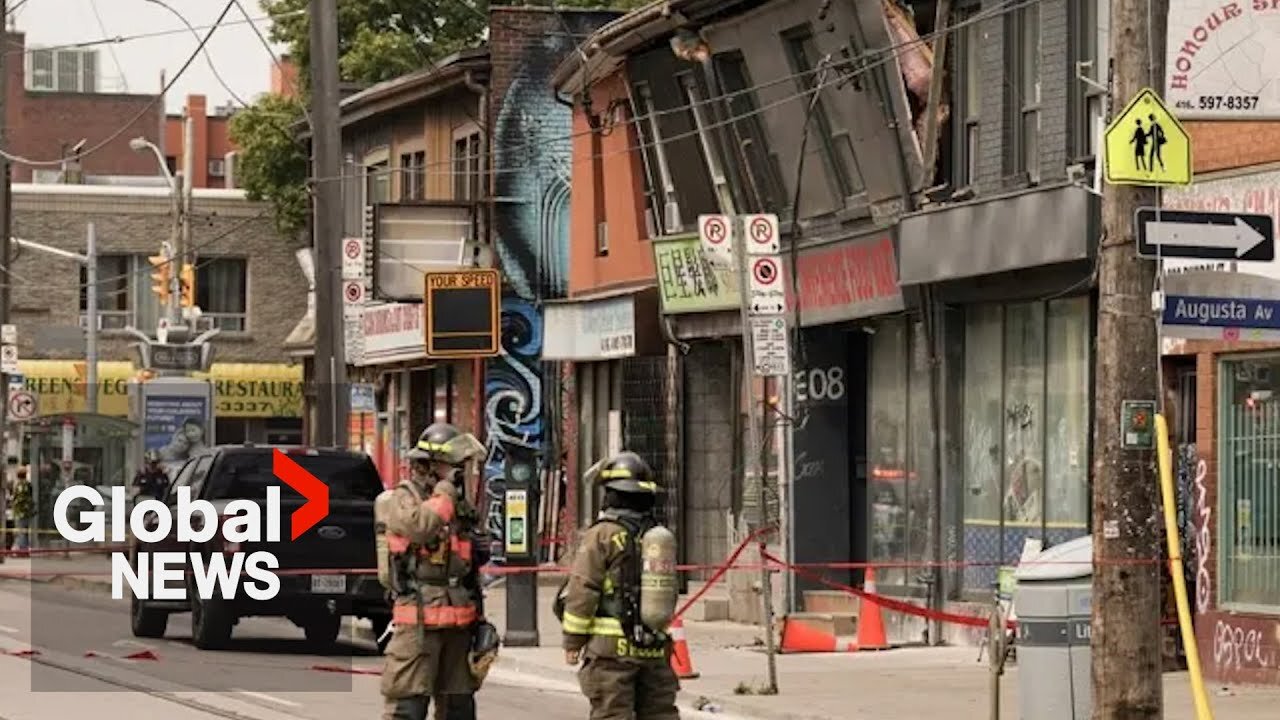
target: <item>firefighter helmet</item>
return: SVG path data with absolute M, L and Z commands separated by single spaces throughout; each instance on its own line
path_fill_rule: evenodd
M 428 426 L 421 434 L 415 446 L 406 456 L 412 461 L 442 462 L 452 465 L 462 465 L 469 459 L 476 456 L 483 451 L 483 447 L 470 433 L 463 433 L 449 423 L 439 422 Z
M 626 493 L 657 494 L 660 488 L 649 465 L 636 452 L 624 451 L 597 464 L 588 470 L 588 480 L 593 484 L 598 484 L 604 488 Z

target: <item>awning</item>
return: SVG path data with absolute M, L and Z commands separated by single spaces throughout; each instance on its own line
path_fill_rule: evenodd
M 208 372 L 194 375 L 214 381 L 215 413 L 218 417 L 261 418 L 276 417 L 301 418 L 303 405 L 303 376 L 301 366 L 278 363 L 215 363 Z M 19 366 L 26 388 L 37 397 L 37 413 L 42 416 L 86 412 L 85 385 L 87 371 L 86 362 L 69 360 L 20 360 Z M 100 361 L 98 365 L 98 412 L 102 415 L 126 418 L 130 416 L 128 394 L 129 381 L 144 377 L 129 361 Z
M 657 286 L 649 285 L 644 287 L 614 290 L 590 296 L 544 302 L 544 324 L 543 359 L 588 362 L 639 356 L 659 355 L 665 352 L 665 341 L 659 323 L 660 316 Z

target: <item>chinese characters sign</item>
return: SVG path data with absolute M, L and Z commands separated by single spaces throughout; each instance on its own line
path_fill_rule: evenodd
M 713 266 L 703 254 L 698 236 L 653 240 L 655 264 L 663 312 L 667 314 L 693 313 L 737 309 L 741 302 L 733 268 Z

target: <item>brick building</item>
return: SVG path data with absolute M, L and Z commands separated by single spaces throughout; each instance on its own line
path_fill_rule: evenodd
M 35 167 L 20 163 L 13 165 L 13 182 L 55 182 L 63 167 L 43 163 L 67 157 L 81 141 L 84 149 L 102 147 L 65 169 L 85 175 L 122 175 L 153 176 L 157 173 L 155 157 L 130 150 L 129 139 L 140 136 L 159 144 L 164 113 L 163 101 L 155 95 L 106 92 L 108 85 L 97 71 L 103 66 L 95 49 L 67 48 L 54 49 L 26 48 L 24 33 L 6 32 L 4 45 L 12 58 L 25 58 L 24 62 L 7 62 L 6 145 L 8 152 L 43 164 Z
M 299 442 L 302 436 L 302 368 L 288 365 L 282 342 L 306 306 L 307 284 L 294 256 L 296 242 L 277 235 L 267 207 L 247 202 L 240 191 L 195 190 L 190 247 L 196 267 L 196 299 L 204 314 L 196 324 L 200 330 L 216 327 L 214 364 L 208 375 L 215 382 L 215 436 L 218 441 Z M 170 197 L 165 189 L 15 184 L 13 236 L 74 252 L 85 253 L 87 224 L 94 223 L 98 248 L 99 414 L 111 418 L 129 418 L 126 387 L 133 374 L 130 326 L 152 332 L 162 310 L 152 288 L 148 258 L 171 233 Z M 51 417 L 85 411 L 85 275 L 77 262 L 18 244 L 12 271 L 13 322 L 18 326 L 21 375 L 38 400 L 40 416 Z
M 235 150 L 229 138 L 230 119 L 236 108 L 231 105 L 214 108 L 211 115 L 204 95 L 188 95 L 182 113 L 167 115 L 164 122 L 164 144 L 160 146 L 170 172 L 175 173 L 182 169 L 185 143 L 184 125 L 187 117 L 192 118 L 194 143 L 192 186 L 196 188 L 220 188 L 235 187 L 227 183 L 234 180 Z

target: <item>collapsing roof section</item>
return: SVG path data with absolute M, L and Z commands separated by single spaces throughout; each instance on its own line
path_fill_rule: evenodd
M 910 118 L 908 123 L 885 118 L 886 126 L 896 126 L 911 191 L 921 191 L 927 183 L 923 163 L 929 90 L 934 69 L 932 38 L 920 35 L 933 31 L 936 0 L 823 3 L 824 12 L 815 11 L 813 16 L 829 16 L 851 39 L 842 69 L 850 74 L 862 74 L 883 66 L 888 81 L 887 94 L 894 118 Z M 767 5 L 787 3 L 792 0 L 659 0 L 601 27 L 582 43 L 578 52 L 568 55 L 552 76 L 556 90 L 576 96 L 623 67 L 628 57 L 670 40 L 680 30 L 700 32 Z M 949 116 L 949 101 L 944 90 L 934 114 L 941 129 Z M 877 84 L 871 81 L 865 86 L 875 88 Z

